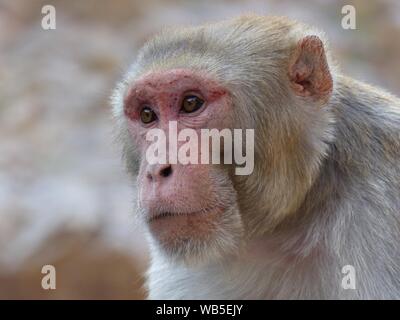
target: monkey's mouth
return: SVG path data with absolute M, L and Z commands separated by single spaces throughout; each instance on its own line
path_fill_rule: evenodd
M 221 208 L 217 207 L 210 207 L 208 208 L 204 208 L 200 210 L 196 211 L 186 212 L 172 212 L 168 211 L 151 214 L 148 220 L 148 224 L 149 223 L 159 220 L 175 217 L 189 217 L 201 215 L 205 215 L 211 212 L 213 212 L 221 210 Z

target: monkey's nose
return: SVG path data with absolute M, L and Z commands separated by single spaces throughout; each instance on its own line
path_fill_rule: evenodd
M 160 180 L 164 178 L 166 178 L 172 175 L 173 170 L 171 165 L 169 164 L 165 164 L 161 165 L 155 165 L 150 168 L 147 173 L 147 178 L 151 181 L 156 180 Z

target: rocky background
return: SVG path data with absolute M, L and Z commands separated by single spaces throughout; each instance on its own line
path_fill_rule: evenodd
M 119 156 L 119 148 L 113 143 L 111 114 L 108 98 L 115 83 L 134 57 L 137 50 L 147 38 L 164 26 L 212 21 L 246 12 L 286 15 L 318 26 L 326 31 L 344 71 L 358 79 L 382 86 L 400 96 L 400 3 L 396 1 L 294 1 L 280 0 L 218 1 L 141 0 L 24 1 L 0 0 L 0 298 L 44 299 L 139 299 L 144 298 L 143 274 L 148 262 L 147 248 L 140 227 L 134 217 L 132 206 L 135 191 L 125 172 Z M 41 267 L 47 264 L 55 265 L 57 272 L 57 290 L 46 290 L 41 289 Z M 341 7 L 346 4 L 354 4 L 357 14 L 357 30 L 344 30 L 341 26 Z M 41 28 L 41 7 L 50 3 L 56 7 L 57 29 L 45 31 Z

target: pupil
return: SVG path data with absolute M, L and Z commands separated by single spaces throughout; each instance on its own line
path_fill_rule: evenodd
M 141 118 L 144 123 L 148 123 L 154 120 L 154 114 L 152 110 L 146 107 L 141 112 Z
M 200 108 L 202 106 L 203 102 L 202 100 L 195 96 L 189 96 L 187 97 L 186 97 L 184 102 L 183 109 L 187 112 L 193 112 Z
M 194 107 L 196 102 L 195 99 L 196 98 L 190 98 L 188 99 L 189 105 L 190 108 Z

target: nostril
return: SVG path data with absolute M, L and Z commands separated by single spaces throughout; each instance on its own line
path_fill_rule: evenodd
M 165 177 L 167 177 L 171 175 L 172 173 L 172 169 L 171 165 L 168 166 L 160 170 L 160 176 Z

